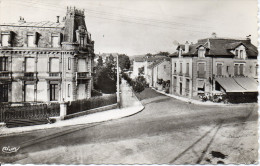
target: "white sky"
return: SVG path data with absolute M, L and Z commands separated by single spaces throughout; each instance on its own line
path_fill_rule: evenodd
M 95 40 L 95 53 L 125 53 L 129 56 L 150 53 L 156 53 L 160 51 L 167 51 L 171 53 L 175 52 L 175 42 L 183 43 L 186 41 L 195 42 L 199 39 L 211 36 L 211 32 L 216 32 L 218 37 L 227 37 L 244 38 L 251 33 L 253 44 L 257 45 L 257 0 L 159 0 L 66 0 L 0 0 L 0 23 L 9 23 L 18 21 L 19 16 L 23 16 L 27 22 L 38 21 L 56 21 L 56 16 L 65 16 L 66 6 L 74 6 L 80 9 L 85 9 L 86 22 L 88 30 L 92 35 L 92 39 Z

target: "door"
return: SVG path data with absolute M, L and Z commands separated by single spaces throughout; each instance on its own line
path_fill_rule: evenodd
M 0 84 L 0 93 L 1 91 L 0 96 L 0 102 L 8 102 L 8 84 Z
M 50 101 L 58 101 L 58 95 L 59 97 L 58 88 L 58 84 L 50 84 Z

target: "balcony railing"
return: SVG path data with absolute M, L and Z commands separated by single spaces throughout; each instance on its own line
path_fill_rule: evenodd
M 189 73 L 185 73 L 185 77 L 189 77 Z
M 11 72 L 7 71 L 0 71 L 0 78 L 10 78 L 11 76 Z
M 32 72 L 26 72 L 25 74 L 24 72 L 24 77 L 32 78 L 32 77 L 36 76 L 36 73 Z
M 90 77 L 90 73 L 88 72 L 78 72 L 77 74 L 77 78 L 85 78 Z
M 179 72 L 179 76 L 183 76 L 183 73 L 181 72 Z
M 206 74 L 205 70 L 204 72 L 199 72 L 198 70 L 198 78 L 205 78 Z
M 61 72 L 50 72 L 49 75 L 49 77 L 60 77 L 61 76 Z

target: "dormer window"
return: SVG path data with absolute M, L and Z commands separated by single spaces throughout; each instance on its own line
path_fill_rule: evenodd
M 200 47 L 198 51 L 198 57 L 203 58 L 205 57 L 205 48 L 204 47 Z
M 35 47 L 34 40 L 34 36 L 33 35 L 29 35 L 27 36 L 28 42 L 28 47 Z
M 0 46 L 6 46 L 11 47 L 12 45 L 12 40 L 14 36 L 14 33 L 11 31 L 7 31 L 9 32 L 1 32 L 0 35 Z
M 7 34 L 2 34 L 2 46 L 8 46 L 9 35 Z
M 51 46 L 57 48 L 57 47 L 61 47 L 62 38 L 62 34 L 60 33 L 56 33 L 58 34 L 52 34 L 51 37 Z
M 179 57 L 182 56 L 183 50 L 181 48 L 179 51 Z

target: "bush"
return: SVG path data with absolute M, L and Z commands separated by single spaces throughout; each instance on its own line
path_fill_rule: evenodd
M 68 105 L 68 114 L 71 114 L 83 111 L 100 107 L 117 103 L 117 98 L 116 94 L 112 94 L 110 95 L 94 97 L 89 99 L 85 99 L 81 100 L 73 101 Z
M 136 81 L 133 86 L 132 86 L 134 91 L 137 93 L 138 93 L 142 92 L 145 88 L 143 84 L 141 82 L 137 81 Z
M 91 92 L 91 97 L 102 96 L 102 92 L 100 92 L 94 89 L 92 89 Z

